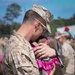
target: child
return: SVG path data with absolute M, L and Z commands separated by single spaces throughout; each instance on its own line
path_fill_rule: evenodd
M 55 66 L 60 64 L 60 63 L 57 57 L 55 55 L 54 57 L 48 58 L 49 57 L 41 59 L 38 58 L 37 61 L 38 66 L 41 71 L 42 69 L 42 75 L 44 72 L 45 75 L 49 75 L 51 72 L 55 67 Z M 43 43 L 47 44 L 52 48 L 56 50 L 56 47 L 52 42 L 50 38 L 45 38 L 45 37 L 41 39 L 37 42 L 39 43 Z M 34 43 L 32 45 L 33 49 L 35 46 L 38 46 L 38 44 Z

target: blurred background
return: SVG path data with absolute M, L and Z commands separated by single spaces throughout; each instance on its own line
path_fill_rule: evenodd
M 62 31 L 60 30 L 64 30 L 60 28 L 62 28 L 66 26 L 74 26 L 73 29 L 75 26 L 75 0 L 0 0 L 0 37 L 5 36 L 9 37 L 13 32 L 13 30 L 17 30 L 21 24 L 24 16 L 25 12 L 31 8 L 33 4 L 37 4 L 45 7 L 54 15 L 53 21 L 52 19 L 50 26 L 53 34 L 56 34 L 54 33 L 58 30 Z

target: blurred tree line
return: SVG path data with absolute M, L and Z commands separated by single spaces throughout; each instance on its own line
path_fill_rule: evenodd
M 1 20 L 0 18 L 0 35 L 8 35 L 6 34 L 11 35 L 12 34 L 14 29 L 17 30 L 20 26 L 22 24 L 15 22 L 14 23 L 14 19 L 17 19 L 20 15 L 21 17 L 21 12 L 22 12 L 21 8 L 18 4 L 14 3 L 7 6 L 9 7 L 6 9 L 6 12 L 4 18 Z M 73 16 L 68 19 L 66 19 L 59 17 L 57 19 L 53 19 L 50 26 L 53 34 L 54 33 L 56 32 L 56 28 L 61 27 L 67 26 L 70 25 L 74 25 L 75 23 L 75 14 L 73 14 Z
M 21 15 L 21 11 L 22 11 L 20 6 L 18 4 L 14 3 L 9 5 L 8 6 L 6 10 L 5 17 L 4 15 L 3 20 L 0 20 L 0 35 L 11 35 L 12 34 L 14 29 L 18 29 L 20 27 L 20 23 L 14 22 L 14 19 L 16 19 Z
M 57 28 L 66 26 L 75 25 L 75 14 L 73 14 L 73 16 L 68 19 L 66 19 L 59 17 L 57 19 L 53 19 L 51 23 L 51 27 L 52 33 L 55 33 Z

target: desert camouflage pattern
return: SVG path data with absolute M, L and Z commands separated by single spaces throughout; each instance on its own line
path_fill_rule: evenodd
M 63 71 L 63 75 L 74 75 L 74 70 L 75 72 L 74 67 L 75 69 L 75 64 L 73 63 L 75 63 L 74 59 L 75 61 L 74 56 L 74 50 L 70 45 L 65 42 L 62 46 L 62 60 L 64 64 L 64 67 L 62 71 Z
M 3 75 L 39 75 L 39 71 L 35 58 L 34 53 L 29 42 L 26 40 L 25 39 L 25 38 L 21 36 L 15 32 L 13 32 L 15 33 L 11 36 L 4 49 L 5 50 L 4 53 L 3 68 Z

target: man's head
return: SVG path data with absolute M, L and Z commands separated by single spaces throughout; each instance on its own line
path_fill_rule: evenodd
M 53 16 L 48 10 L 41 6 L 36 5 L 32 5 L 34 6 L 29 10 L 27 11 L 24 17 L 23 24 L 27 22 L 29 23 L 38 24 L 36 25 L 35 26 L 35 32 L 32 37 L 35 41 L 40 35 L 41 35 L 44 30 L 46 30 L 50 31 L 49 27 L 51 19 L 53 18 Z
M 64 33 L 59 33 L 61 34 L 57 36 L 56 39 L 58 39 L 59 42 L 63 44 L 63 43 L 67 41 L 69 37 L 69 34 L 66 32 L 62 32 Z

